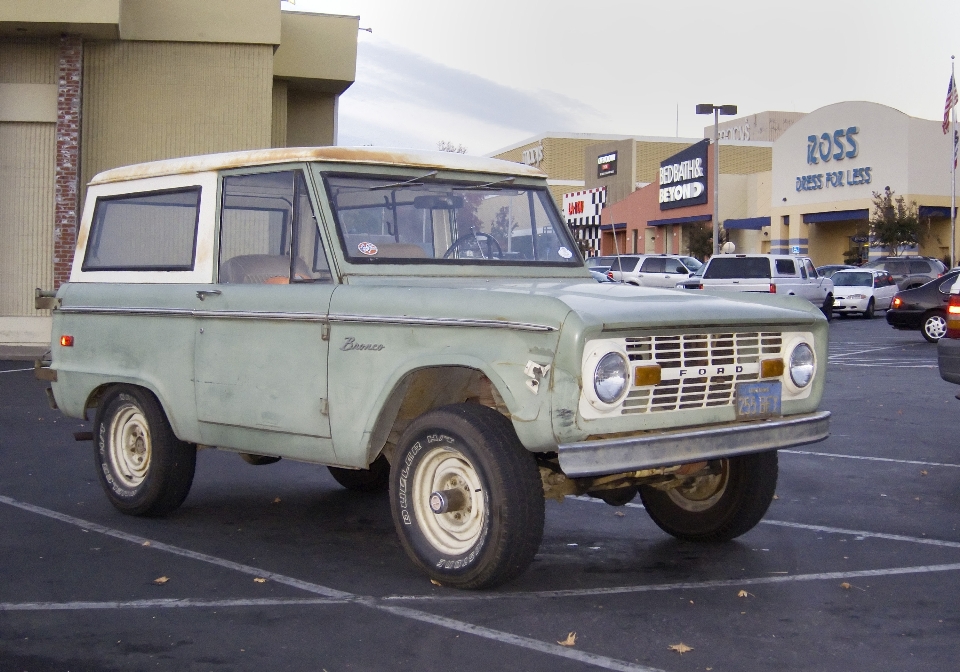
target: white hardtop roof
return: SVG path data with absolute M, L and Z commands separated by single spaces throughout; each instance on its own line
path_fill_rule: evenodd
M 447 152 L 365 147 L 331 147 L 278 148 L 242 151 L 163 160 L 126 166 L 101 172 L 90 181 L 92 185 L 161 176 L 195 173 L 253 166 L 297 162 L 324 162 L 411 167 L 435 170 L 502 174 L 524 177 L 546 178 L 546 173 L 536 168 L 519 163 Z

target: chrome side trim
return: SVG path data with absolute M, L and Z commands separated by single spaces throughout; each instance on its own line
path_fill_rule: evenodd
M 821 411 L 809 414 L 762 421 L 729 423 L 718 427 L 670 432 L 622 438 L 561 444 L 558 448 L 560 468 L 569 477 L 597 476 L 761 452 L 818 442 L 828 438 L 830 411 Z
M 559 330 L 553 326 L 519 322 L 476 319 L 445 318 L 392 317 L 376 316 L 331 314 L 329 318 L 331 322 L 344 323 L 364 323 L 387 324 L 414 326 L 443 326 L 511 329 L 536 332 L 551 332 Z
M 337 314 L 328 315 L 313 313 L 291 312 L 235 311 L 200 310 L 165 308 L 112 308 L 81 306 L 67 306 L 59 308 L 59 312 L 69 314 L 189 317 L 225 319 L 244 319 L 356 324 L 386 324 L 404 326 L 433 326 L 508 329 L 535 332 L 556 332 L 558 327 L 529 323 L 493 320 L 450 318 L 389 317 L 381 316 Z

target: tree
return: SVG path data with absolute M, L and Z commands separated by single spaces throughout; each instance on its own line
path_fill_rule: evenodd
M 460 144 L 454 144 L 453 142 L 445 140 L 441 140 L 437 142 L 437 147 L 439 151 L 462 154 L 466 154 L 468 151 L 464 145 Z
M 908 205 L 903 196 L 896 197 L 894 192 L 888 185 L 883 192 L 873 192 L 873 215 L 869 223 L 869 228 L 872 247 L 883 247 L 888 249 L 891 256 L 899 256 L 904 249 L 918 244 L 921 232 L 917 205 L 914 201 Z
M 704 224 L 698 224 L 690 227 L 685 233 L 686 244 L 690 255 L 702 261 L 713 255 L 713 232 L 712 225 Z M 718 244 L 722 246 L 727 240 L 726 231 L 721 227 L 719 234 Z

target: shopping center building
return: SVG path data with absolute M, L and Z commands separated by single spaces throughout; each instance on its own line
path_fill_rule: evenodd
M 737 252 L 809 254 L 817 265 L 877 257 L 885 251 L 868 245 L 874 193 L 889 188 L 917 208 L 922 227 L 920 244 L 909 252 L 942 258 L 950 254 L 951 145 L 938 120 L 917 119 L 877 102 L 842 102 L 807 113 L 765 112 L 720 123 L 719 217 L 725 239 L 734 243 Z M 541 166 L 551 179 L 551 189 L 586 254 L 688 252 L 693 229 L 713 226 L 713 179 L 714 144 L 695 139 L 545 134 L 492 154 L 497 157 Z M 714 127 L 707 126 L 703 135 L 711 139 Z
M 75 231 L 87 181 L 102 170 L 145 161 L 215 152 L 273 147 L 336 144 L 337 99 L 355 81 L 358 18 L 283 11 L 278 0 L 87 0 L 78 3 L 55 0 L 9 0 L 0 4 L 0 281 L 0 351 L 15 354 L 16 345 L 49 343 L 50 312 L 34 310 L 34 288 L 52 289 L 67 279 L 75 245 Z

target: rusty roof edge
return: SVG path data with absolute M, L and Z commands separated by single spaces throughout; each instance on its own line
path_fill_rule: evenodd
M 293 162 L 335 162 L 380 165 L 399 165 L 451 171 L 505 174 L 523 177 L 546 177 L 546 173 L 534 167 L 502 160 L 445 152 L 384 148 L 354 147 L 300 147 L 251 150 L 168 159 L 109 169 L 95 175 L 89 184 L 94 185 L 152 177 L 213 171 L 242 167 Z

